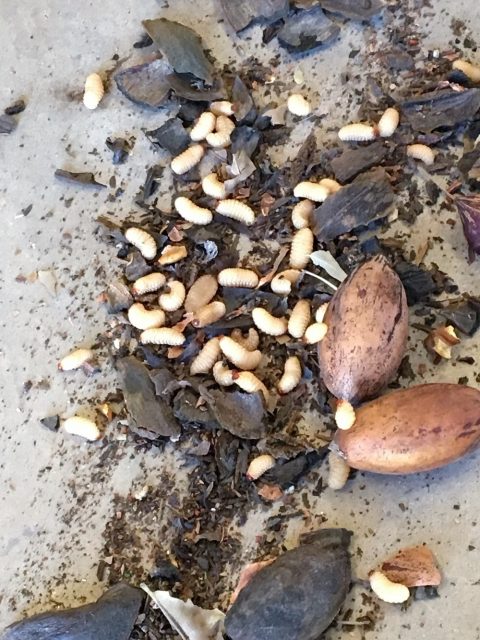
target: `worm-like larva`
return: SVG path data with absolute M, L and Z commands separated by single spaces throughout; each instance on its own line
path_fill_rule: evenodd
M 84 89 L 83 103 L 85 107 L 92 110 L 97 107 L 104 95 L 104 88 L 102 78 L 96 73 L 91 73 L 86 79 Z
M 324 185 L 317 183 L 307 181 L 303 181 L 296 185 L 294 189 L 294 196 L 300 198 L 305 198 L 312 201 L 321 203 L 324 202 L 330 193 L 329 189 Z
M 249 329 L 247 337 L 244 337 L 242 330 L 237 328 L 233 330 L 230 337 L 236 342 L 242 346 L 249 351 L 253 351 L 257 349 L 260 339 L 258 332 L 253 328 Z
M 400 118 L 400 114 L 396 109 L 392 108 L 387 108 L 381 117 L 377 125 L 378 131 L 381 137 L 389 137 L 393 135 L 398 126 Z
M 407 156 L 421 161 L 427 165 L 432 165 L 435 160 L 435 155 L 433 150 L 429 147 L 423 144 L 413 144 L 407 146 Z
M 328 457 L 329 472 L 328 475 L 328 487 L 334 490 L 339 490 L 343 488 L 347 482 L 350 471 L 350 467 L 343 458 L 333 451 L 330 451 Z
M 335 416 L 335 420 L 337 428 L 343 430 L 348 430 L 354 425 L 356 418 L 354 407 L 346 400 L 339 400 L 336 407 Z
M 178 175 L 181 175 L 187 172 L 199 163 L 204 154 L 204 149 L 199 143 L 191 146 L 179 155 L 172 159 L 171 164 L 171 168 L 174 173 Z
M 234 371 L 229 369 L 224 361 L 219 361 L 214 364 L 213 369 L 213 376 L 217 384 L 221 386 L 232 386 L 235 382 L 233 378 Z
M 165 266 L 166 265 L 173 264 L 183 259 L 187 256 L 187 248 L 183 245 L 167 245 L 162 251 L 160 257 L 157 261 L 159 265 Z
M 136 227 L 129 227 L 125 233 L 125 237 L 128 242 L 137 248 L 145 259 L 152 260 L 155 256 L 157 252 L 157 247 L 155 239 L 150 234 L 143 230 Z
M 226 199 L 219 202 L 216 208 L 216 211 L 223 216 L 228 217 L 248 225 L 254 224 L 255 216 L 254 211 L 246 204 L 240 201 L 232 199 Z
M 90 441 L 94 441 L 100 439 L 101 433 L 98 427 L 94 421 L 84 417 L 78 416 L 73 416 L 66 419 L 63 423 L 64 430 L 69 434 L 78 436 Z
M 224 115 L 219 115 L 216 120 L 216 126 L 215 128 L 217 132 L 222 133 L 226 133 L 231 134 L 235 128 L 234 122 L 228 117 Z
M 165 277 L 162 273 L 154 272 L 140 278 L 136 280 L 133 284 L 132 288 L 132 292 L 137 296 L 145 294 L 156 291 L 163 287 L 166 281 Z
M 453 62 L 452 68 L 459 70 L 473 82 L 476 83 L 480 83 L 480 66 L 474 65 L 464 60 L 459 59 Z
M 191 364 L 190 371 L 191 375 L 204 374 L 208 373 L 219 359 L 221 354 L 219 342 L 220 342 L 218 337 L 214 337 L 205 343 L 205 344 L 198 354 L 193 360 Z
M 393 582 L 383 573 L 377 570 L 371 573 L 369 577 L 370 585 L 372 590 L 377 596 L 381 600 L 387 603 L 398 604 L 405 602 L 409 599 L 410 595 L 409 588 L 402 584 Z
M 300 94 L 293 94 L 288 97 L 287 104 L 288 111 L 294 115 L 302 117 L 309 115 L 311 112 L 311 106 L 309 102 Z
M 273 292 L 282 295 L 289 295 L 292 289 L 292 285 L 296 284 L 296 283 L 300 277 L 301 273 L 298 269 L 289 269 L 276 274 L 273 279 L 270 286 Z
M 287 320 L 284 317 L 280 318 L 272 316 L 265 308 L 257 307 L 252 310 L 252 318 L 254 323 L 259 330 L 267 335 L 276 336 L 281 336 L 287 332 L 288 324 Z
M 247 479 L 252 480 L 256 480 L 269 470 L 275 466 L 276 462 L 274 457 L 268 454 L 262 454 L 253 459 L 250 463 L 246 472 Z
M 209 145 L 214 148 L 225 148 L 231 145 L 230 133 L 224 132 L 214 132 L 216 133 L 211 133 L 206 136 L 206 140 Z
M 216 120 L 216 116 L 212 113 L 207 111 L 201 114 L 190 133 L 190 137 L 192 141 L 197 142 L 205 139 L 207 135 L 215 130 Z
M 278 390 L 280 394 L 284 394 L 288 393 L 297 387 L 302 377 L 302 369 L 299 357 L 294 356 L 287 358 L 284 368 L 284 372 L 278 384 Z
M 289 261 L 292 268 L 297 269 L 304 269 L 307 265 L 309 261 L 309 257 L 313 250 L 314 238 L 313 232 L 309 228 L 305 228 L 299 230 L 294 234 L 291 245 Z
M 315 206 L 311 200 L 306 199 L 302 200 L 295 205 L 292 211 L 292 223 L 295 229 L 302 229 L 310 226 L 312 220 L 312 216 Z
M 94 358 L 94 354 L 92 350 L 84 348 L 79 348 L 70 353 L 61 359 L 58 365 L 58 369 L 62 371 L 70 371 L 75 370 L 81 367 L 89 361 Z
M 328 307 L 328 303 L 324 303 L 316 310 L 315 315 L 315 319 L 316 323 L 323 323 L 324 318 Z
M 202 188 L 205 194 L 217 199 L 221 200 L 226 198 L 226 189 L 224 183 L 220 181 L 215 173 L 211 173 L 203 178 L 202 183 Z
M 335 180 L 330 178 L 324 178 L 319 181 L 319 185 L 324 186 L 328 190 L 330 195 L 331 194 L 335 193 L 338 191 L 342 188 L 342 185 Z
M 233 376 L 234 382 L 244 391 L 248 393 L 262 392 L 264 396 L 265 401 L 268 402 L 269 397 L 269 393 L 266 387 L 253 373 L 249 371 L 244 371 L 238 372 L 234 371 Z
M 128 309 L 128 320 L 136 329 L 143 330 L 160 327 L 165 324 L 165 314 L 161 309 L 149 310 L 145 309 L 144 305 L 140 303 L 135 303 Z
M 195 316 L 191 324 L 196 328 L 201 328 L 214 323 L 223 317 L 226 312 L 226 308 L 223 302 L 215 301 L 199 309 L 195 312 Z
M 369 141 L 374 140 L 376 136 L 374 127 L 363 123 L 355 123 L 344 126 L 340 129 L 338 133 L 340 140 L 345 141 Z
M 321 341 L 325 336 L 327 332 L 328 328 L 326 324 L 322 322 L 317 322 L 307 327 L 307 328 L 303 337 L 304 342 L 307 344 L 315 344 Z
M 203 225 L 209 224 L 213 218 L 213 214 L 209 209 L 201 207 L 188 198 L 184 197 L 179 197 L 175 199 L 174 205 L 176 210 L 182 218 L 194 224 Z
M 210 104 L 210 111 L 217 116 L 223 115 L 230 116 L 234 115 L 234 111 L 232 102 L 226 101 L 215 101 Z
M 187 294 L 185 301 L 185 310 L 188 312 L 194 312 L 207 305 L 215 296 L 218 288 L 218 284 L 216 279 L 213 275 L 205 274 L 207 275 L 200 276 L 192 285 Z
M 226 359 L 228 360 L 238 368 L 242 370 L 252 370 L 258 367 L 262 358 L 262 354 L 259 350 L 249 351 L 230 337 L 224 336 L 220 340 L 220 348 Z
M 259 279 L 256 273 L 252 270 L 240 268 L 227 268 L 219 272 L 218 277 L 218 281 L 221 286 L 230 287 L 254 288 L 258 285 Z
M 296 303 L 288 322 L 288 331 L 291 336 L 298 339 L 302 338 L 311 320 L 311 310 L 309 301 L 305 299 L 301 299 Z
M 168 292 L 164 293 L 159 296 L 159 304 L 164 311 L 173 312 L 179 309 L 183 305 L 186 295 L 186 291 L 182 282 L 174 280 L 168 283 L 167 286 Z
M 152 328 L 143 331 L 140 336 L 140 343 L 145 344 L 165 345 L 174 346 L 181 346 L 185 341 L 185 336 L 179 331 L 175 329 L 166 327 L 160 328 Z

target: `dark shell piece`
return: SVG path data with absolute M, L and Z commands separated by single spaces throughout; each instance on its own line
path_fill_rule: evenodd
M 480 107 L 480 89 L 472 88 L 464 91 L 446 90 L 434 91 L 412 98 L 401 103 L 401 110 L 403 115 L 408 121 L 414 130 L 427 133 L 441 127 L 453 127 L 462 122 L 472 119 Z
M 160 148 L 166 149 L 169 153 L 175 156 L 183 152 L 190 145 L 190 137 L 179 117 L 168 119 L 161 127 L 144 133 L 152 144 Z
M 348 549 L 351 533 L 343 529 L 325 529 L 310 535 L 303 545 L 286 553 L 256 574 L 241 592 L 226 616 L 225 628 L 230 640 L 318 640 L 319 636 L 331 623 L 340 610 L 348 591 L 351 579 L 351 570 Z
M 361 173 L 371 168 L 380 164 L 384 158 L 388 155 L 389 151 L 383 140 L 379 140 L 365 147 L 360 147 L 355 149 L 347 148 L 338 156 L 331 160 L 330 164 L 336 179 L 343 184 L 351 180 Z
M 219 0 L 228 21 L 236 32 L 243 30 L 253 22 L 262 21 L 269 23 L 274 22 L 286 16 L 289 9 L 289 4 L 288 0 L 243 0 L 240 2 L 232 2 L 232 0 Z
M 297 53 L 310 52 L 322 46 L 330 43 L 340 32 L 340 28 L 328 18 L 320 7 L 315 7 L 310 10 L 300 12 L 290 16 L 286 20 L 284 25 L 278 33 L 278 39 L 281 45 L 285 47 L 290 53 Z
M 157 59 L 150 62 L 132 67 L 118 72 L 114 77 L 116 83 L 119 90 L 131 101 L 142 106 L 153 108 L 158 108 L 162 106 L 167 102 L 171 86 L 168 76 L 172 73 L 172 67 L 164 60 Z
M 385 5 L 382 0 L 320 0 L 319 3 L 322 8 L 329 11 L 340 14 L 344 17 L 354 20 L 368 20 L 380 12 L 381 12 Z
M 258 439 L 265 436 L 267 428 L 265 417 L 265 410 L 262 393 L 244 393 L 239 391 L 227 392 L 216 390 L 211 390 L 206 399 L 210 409 L 221 428 L 226 430 L 235 436 L 245 439 Z

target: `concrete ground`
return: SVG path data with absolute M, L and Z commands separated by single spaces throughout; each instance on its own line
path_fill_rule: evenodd
M 100 375 L 89 379 L 79 372 L 67 376 L 56 371 L 56 361 L 75 345 L 91 345 L 106 326 L 106 315 L 96 300 L 104 285 L 119 269 L 115 256 L 94 238 L 95 216 L 111 210 L 121 219 L 132 210 L 132 198 L 144 178 L 145 167 L 157 158 L 140 130 L 158 127 L 168 115 L 135 108 L 113 88 L 97 111 L 91 113 L 68 95 L 81 89 L 86 74 L 113 67 L 112 54 L 135 61 L 131 46 L 141 34 L 141 19 L 163 15 L 196 28 L 221 64 L 253 53 L 266 62 L 276 51 L 275 43 L 261 49 L 258 29 L 251 30 L 252 40 L 236 38 L 215 18 L 213 0 L 198 3 L 179 0 L 164 6 L 152 0 L 134 3 L 59 0 L 25 5 L 14 0 L 1 0 L 0 5 L 0 108 L 23 96 L 28 104 L 13 135 L 0 137 L 0 208 L 3 231 L 0 236 L 2 314 L 0 321 L 1 406 L 0 503 L 0 627 L 59 603 L 66 606 L 99 596 L 103 589 L 95 574 L 102 547 L 102 531 L 112 515 L 112 497 L 158 481 L 164 467 L 172 464 L 174 444 L 161 456 L 153 450 L 141 455 L 122 443 L 112 464 L 102 464 L 102 449 L 40 428 L 38 419 L 56 413 L 68 415 L 89 406 L 116 386 L 114 376 L 105 362 Z M 480 544 L 478 481 L 479 452 L 444 470 L 405 478 L 357 477 L 343 493 L 324 493 L 312 505 L 327 516 L 329 525 L 345 526 L 355 531 L 354 549 L 360 546 L 364 555 L 354 554 L 355 572 L 363 579 L 377 560 L 398 547 L 425 542 L 434 549 L 445 576 L 439 599 L 415 603 L 408 611 L 381 604 L 382 618 L 368 640 L 457 638 L 480 639 L 478 612 Z M 372 32 L 347 24 L 339 41 L 324 52 L 297 62 L 285 56 L 276 78 L 293 87 L 293 72 L 299 64 L 305 75 L 305 84 L 326 129 L 336 127 L 349 112 L 338 75 L 353 63 L 348 57 L 351 47 L 362 48 Z M 467 265 L 460 224 L 452 228 L 444 223 L 451 213 L 426 211 L 417 220 L 413 246 L 441 234 L 445 239 L 443 245 L 435 243 L 426 260 L 444 264 L 463 290 L 478 293 L 479 264 Z M 419 29 L 428 35 L 421 43 L 422 48 L 446 48 L 452 39 L 450 19 L 462 19 L 474 35 L 480 29 L 476 0 L 437 1 L 428 15 L 418 16 Z M 56 182 L 52 174 L 57 167 L 94 171 L 105 184 L 113 174 L 126 193 L 112 203 L 106 200 L 116 189 L 109 188 L 99 193 Z M 114 168 L 104 142 L 108 135 L 136 134 L 137 142 L 128 164 Z M 478 371 L 454 360 L 435 368 L 435 380 L 451 381 L 468 374 L 472 385 Z M 57 293 L 52 296 L 40 282 L 18 282 L 18 275 L 26 276 L 41 269 L 55 273 Z M 410 353 L 414 366 L 425 359 L 419 335 L 411 331 Z M 246 557 L 254 552 L 253 543 L 263 518 L 252 518 L 246 540 Z M 480 356 L 476 339 L 466 339 L 456 350 L 457 356 Z M 349 628 L 329 634 L 331 638 L 360 638 L 359 629 Z M 293 133 L 293 143 L 303 138 L 308 125 L 302 122 Z M 377 40 L 387 42 L 387 31 L 378 26 Z M 30 214 L 21 214 L 31 204 Z

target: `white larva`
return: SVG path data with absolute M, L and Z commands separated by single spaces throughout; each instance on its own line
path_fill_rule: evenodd
M 238 368 L 242 370 L 252 370 L 258 367 L 262 358 L 262 354 L 259 350 L 250 351 L 228 336 L 223 336 L 220 340 L 220 348 L 224 356 L 228 360 Z
M 288 324 L 287 320 L 284 318 L 275 317 L 269 313 L 265 308 L 257 307 L 252 310 L 252 319 L 257 328 L 263 333 L 273 336 L 279 336 L 283 335 L 287 332 Z
M 219 337 L 215 337 L 207 341 L 196 357 L 193 360 L 191 364 L 190 371 L 191 375 L 205 374 L 209 372 L 217 361 L 219 360 L 221 353 L 219 342 Z
M 337 428 L 343 430 L 348 430 L 354 425 L 356 418 L 354 407 L 346 400 L 339 400 L 336 407 L 335 414 L 335 420 Z
M 381 117 L 377 125 L 378 131 L 381 137 L 389 137 L 393 135 L 399 124 L 400 116 L 399 112 L 393 108 L 387 108 Z
M 247 479 L 251 480 L 255 480 L 259 478 L 270 469 L 274 467 L 276 463 L 275 458 L 268 454 L 262 454 L 253 459 L 250 463 L 246 472 Z
M 302 200 L 295 205 L 292 211 L 292 223 L 295 229 L 297 230 L 309 227 L 312 221 L 312 217 L 315 206 L 311 200 L 306 199 Z
M 316 323 L 322 323 L 324 319 L 328 307 L 328 303 L 324 303 L 316 310 L 315 315 L 315 319 Z
M 241 388 L 244 392 L 251 393 L 261 392 L 263 395 L 266 402 L 268 403 L 269 398 L 269 394 L 268 390 L 264 384 L 252 372 L 248 371 L 243 371 L 239 372 L 234 372 L 233 376 L 235 384 Z
M 165 345 L 174 346 L 181 346 L 185 341 L 185 336 L 179 331 L 173 328 L 165 327 L 160 328 L 155 328 L 144 330 L 140 336 L 140 343 L 145 344 Z
M 407 156 L 421 161 L 427 165 L 432 165 L 435 160 L 435 153 L 431 148 L 426 145 L 422 144 L 413 144 L 407 146 Z
M 377 596 L 381 600 L 387 603 L 394 604 L 399 604 L 407 601 L 411 595 L 408 587 L 399 583 L 392 582 L 385 574 L 377 570 L 371 573 L 369 577 L 370 585 L 372 590 Z
M 220 181 L 215 173 L 211 173 L 204 177 L 202 181 L 202 188 L 205 194 L 219 200 L 225 199 L 227 194 L 226 192 L 226 188 L 223 182 Z
M 83 105 L 90 110 L 96 109 L 104 95 L 104 89 L 103 82 L 99 74 L 93 73 L 86 77 L 84 88 Z
M 175 199 L 174 206 L 176 210 L 182 218 L 194 224 L 201 225 L 207 225 L 213 220 L 213 214 L 209 209 L 201 207 L 188 198 L 184 197 L 179 197 Z
M 453 62 L 452 68 L 460 71 L 466 76 L 474 83 L 480 83 L 480 66 L 474 65 L 464 60 L 459 59 Z
M 305 228 L 299 230 L 294 234 L 291 245 L 289 261 L 292 268 L 297 269 L 304 269 L 307 265 L 309 261 L 309 257 L 313 250 L 314 238 L 313 232 L 309 228 Z
M 288 333 L 293 337 L 299 339 L 303 337 L 311 319 L 311 310 L 309 301 L 305 299 L 301 299 L 296 304 L 292 312 L 288 322 Z
M 259 345 L 260 339 L 258 332 L 252 327 L 248 332 L 247 337 L 244 336 L 242 332 L 239 328 L 233 330 L 230 337 L 236 342 L 242 346 L 249 351 L 255 351 Z
M 278 390 L 280 394 L 287 394 L 297 387 L 302 377 L 302 369 L 299 357 L 293 356 L 286 359 L 284 368 L 284 372 L 278 384 Z
M 207 305 L 215 297 L 218 287 L 218 283 L 216 279 L 213 275 L 208 274 L 200 276 L 192 285 L 187 294 L 185 301 L 185 310 L 188 312 L 194 312 Z
M 219 202 L 216 208 L 216 211 L 223 216 L 228 217 L 248 225 L 254 224 L 255 216 L 254 212 L 246 203 L 232 199 L 226 199 Z
M 300 94 L 293 94 L 288 97 L 287 104 L 288 111 L 294 115 L 301 117 L 308 116 L 311 112 L 311 106 L 308 100 L 307 100 Z
M 337 192 L 338 191 L 342 188 L 342 185 L 335 180 L 330 178 L 324 178 L 319 181 L 319 185 L 324 186 L 328 190 L 330 195 Z
M 84 417 L 78 416 L 73 416 L 66 419 L 63 423 L 63 429 L 68 433 L 72 435 L 78 436 L 90 441 L 96 441 L 101 437 L 101 433 L 98 427 L 94 421 Z
M 161 309 L 147 310 L 142 303 L 135 303 L 128 309 L 128 319 L 131 325 L 142 331 L 148 329 L 162 327 L 165 323 L 165 314 Z
M 212 147 L 221 149 L 226 148 L 231 145 L 230 133 L 224 132 L 214 132 L 216 133 L 211 133 L 206 136 L 206 142 Z
M 214 131 L 216 123 L 216 118 L 214 114 L 210 112 L 203 112 L 200 116 L 192 129 L 190 133 L 190 137 L 192 141 L 197 142 L 204 140 L 208 134 Z
M 344 487 L 348 479 L 350 471 L 350 468 L 346 461 L 334 451 L 330 451 L 328 457 L 329 470 L 327 483 L 329 488 L 333 490 L 339 490 Z
M 270 286 L 273 292 L 280 295 L 289 295 L 292 289 L 292 285 L 296 284 L 301 274 L 300 270 L 294 269 L 289 269 L 276 274 L 273 279 Z
M 70 353 L 61 359 L 58 365 L 58 369 L 62 371 L 70 371 L 78 369 L 90 361 L 94 358 L 94 354 L 92 350 L 84 348 L 79 348 Z
M 345 126 L 340 129 L 338 133 L 340 140 L 345 141 L 370 141 L 374 140 L 376 136 L 375 129 L 373 126 L 363 123 L 354 123 Z
M 328 328 L 326 324 L 322 322 L 317 322 L 307 327 L 307 328 L 303 337 L 304 342 L 307 344 L 315 344 L 321 341 L 325 336 L 327 332 Z
M 233 104 L 228 101 L 215 101 L 210 104 L 210 111 L 217 116 L 223 115 L 230 116 L 234 115 L 234 111 Z
M 241 268 L 227 268 L 219 272 L 218 277 L 218 283 L 222 286 L 227 287 L 231 287 L 254 288 L 258 285 L 259 279 L 256 273 L 252 270 Z
M 218 301 L 214 301 L 196 311 L 192 324 L 196 328 L 201 328 L 214 323 L 223 317 L 226 312 L 226 308 L 223 302 Z
M 166 279 L 163 274 L 158 272 L 154 272 L 140 278 L 135 281 L 132 288 L 134 295 L 138 296 L 159 290 L 165 285 Z
M 155 239 L 150 234 L 143 230 L 136 227 L 129 227 L 125 233 L 125 237 L 128 242 L 137 248 L 146 260 L 151 260 L 156 257 L 157 247 Z
M 179 309 L 183 305 L 186 295 L 186 291 L 182 282 L 174 280 L 167 283 L 167 291 L 159 296 L 159 305 L 164 311 L 173 312 Z
M 233 377 L 234 371 L 229 369 L 224 361 L 219 361 L 214 364 L 213 369 L 213 376 L 217 384 L 221 386 L 232 386 L 235 382 Z
M 187 172 L 200 162 L 204 154 L 204 148 L 199 143 L 191 146 L 179 155 L 172 159 L 171 164 L 171 168 L 174 173 L 178 175 L 181 175 Z
M 216 120 L 216 126 L 215 128 L 217 132 L 222 133 L 231 134 L 235 128 L 235 125 L 232 120 L 228 117 L 224 115 L 219 115 Z
M 298 198 L 305 198 L 312 201 L 321 203 L 324 202 L 330 193 L 329 189 L 324 185 L 308 181 L 303 181 L 296 185 L 294 189 L 294 196 Z
M 159 265 L 163 266 L 175 263 L 183 259 L 187 256 L 187 250 L 185 245 L 167 245 L 162 251 L 160 257 L 157 261 Z

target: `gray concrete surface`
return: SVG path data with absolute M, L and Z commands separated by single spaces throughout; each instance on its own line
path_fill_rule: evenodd
M 102 289 L 102 278 L 94 274 L 102 266 L 110 279 L 119 268 L 114 255 L 93 237 L 95 216 L 112 210 L 120 219 L 131 211 L 132 197 L 143 179 L 145 167 L 156 158 L 140 129 L 160 126 L 166 115 L 134 108 L 113 87 L 97 112 L 89 112 L 67 95 L 80 89 L 88 72 L 108 69 L 113 53 L 136 60 L 130 47 L 141 33 L 140 20 L 162 14 L 200 29 L 205 43 L 223 64 L 252 52 L 266 62 L 276 50 L 274 44 L 261 48 L 258 29 L 251 31 L 252 40 L 236 38 L 215 18 L 212 0 L 200 3 L 177 0 L 167 8 L 151 0 L 140 3 L 57 0 L 26 5 L 12 0 L 0 0 L 0 107 L 23 95 L 29 104 L 14 135 L 0 137 L 1 287 L 2 312 L 0 322 L 1 407 L 0 440 L 0 626 L 59 603 L 67 605 L 97 596 L 104 589 L 94 574 L 102 546 L 102 530 L 112 515 L 112 495 L 116 491 L 126 495 L 140 486 L 158 483 L 162 469 L 175 463 L 173 444 L 164 455 L 154 451 L 135 455 L 126 444 L 110 465 L 101 465 L 101 449 L 39 428 L 38 419 L 52 413 L 70 414 L 91 405 L 116 385 L 107 363 L 99 376 L 86 379 L 81 372 L 65 376 L 56 371 L 56 360 L 76 345 L 90 345 L 106 325 L 106 316 L 95 299 Z M 361 578 L 386 553 L 405 545 L 426 542 L 436 551 L 444 576 L 440 599 L 416 603 L 405 613 L 395 606 L 379 605 L 383 619 L 367 637 L 371 640 L 480 638 L 478 603 L 480 552 L 478 480 L 479 452 L 445 470 L 408 478 L 357 477 L 344 492 L 312 500 L 314 515 L 325 514 L 329 524 L 352 528 L 364 555 L 354 554 L 355 571 Z M 350 112 L 348 97 L 338 75 L 353 63 L 347 58 L 351 48 L 379 47 L 388 40 L 388 29 L 346 25 L 341 40 L 329 49 L 299 63 L 284 56 L 276 78 L 293 87 L 292 73 L 300 63 L 317 113 L 326 114 L 317 132 L 320 143 Z M 467 265 L 461 227 L 444 224 L 450 212 L 426 210 L 417 220 L 412 246 L 419 246 L 424 239 L 442 234 L 446 242 L 434 244 L 426 263 L 448 261 L 448 271 L 466 291 L 478 292 L 479 264 Z M 420 30 L 429 34 L 421 48 L 445 48 L 451 40 L 450 19 L 464 19 L 472 32 L 478 32 L 480 21 L 476 0 L 437 1 L 427 15 L 417 17 Z M 53 172 L 59 165 L 76 171 L 88 166 L 106 182 L 113 174 L 126 193 L 114 203 L 106 202 L 111 188 L 97 194 L 55 182 Z M 108 135 L 135 133 L 136 149 L 126 165 L 114 168 L 103 142 Z M 452 360 L 425 374 L 425 379 L 456 381 L 462 375 L 469 375 L 473 385 L 477 369 Z M 59 284 L 54 298 L 38 283 L 18 283 L 15 278 L 40 269 L 53 270 Z M 261 531 L 263 518 L 279 509 L 276 505 L 253 516 L 245 533 L 245 560 L 255 557 L 255 535 Z M 418 334 L 411 332 L 410 353 L 415 366 L 426 360 Z M 477 340 L 464 340 L 455 354 L 480 356 Z M 329 634 L 329 638 L 360 638 L 360 630 L 347 627 Z M 305 121 L 293 131 L 292 145 L 301 140 L 309 126 Z M 352 607 L 360 610 L 359 591 L 352 589 Z M 304 523 L 296 521 L 289 534 L 292 542 Z M 32 211 L 24 218 L 20 211 L 32 203 Z

